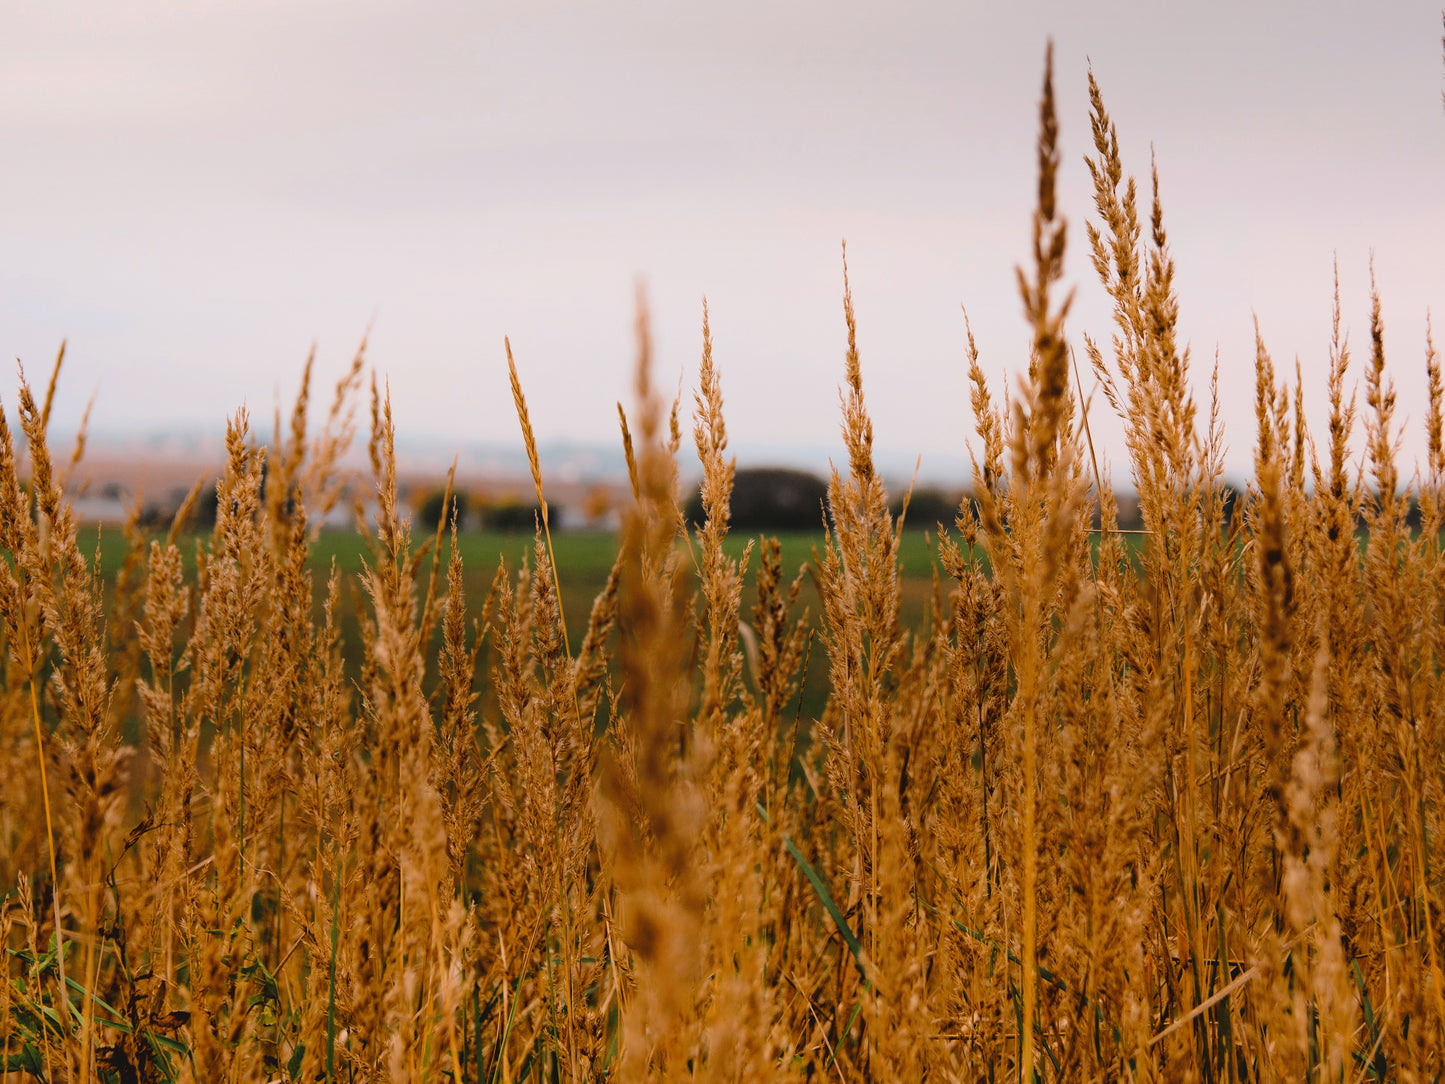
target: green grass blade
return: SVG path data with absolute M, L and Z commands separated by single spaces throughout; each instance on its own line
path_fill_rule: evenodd
M 334 880 L 332 918 L 330 932 L 330 954 L 328 986 L 327 1022 L 326 1045 L 326 1079 L 329 1084 L 333 1084 L 335 1076 L 336 998 L 336 979 L 339 933 L 339 903 L 341 880 L 341 871 L 338 866 Z
M 862 1007 L 861 1000 L 854 1008 L 846 1026 L 840 1034 L 831 1051 L 827 1062 L 824 1067 L 825 1071 L 831 1068 L 843 1043 L 860 1015 Z
M 818 871 L 806 858 L 790 837 L 784 837 L 783 841 L 785 848 L 803 873 L 830 916 L 852 955 L 859 972 L 866 986 L 869 982 L 862 956 L 863 952 L 861 943 L 851 929 L 844 914 L 834 901 L 824 881 Z M 765 808 L 758 802 L 755 808 L 765 823 L 772 824 Z
M 856 966 L 865 983 L 869 984 L 864 964 L 862 944 L 851 929 L 844 914 L 834 901 L 822 877 L 790 838 L 785 838 L 783 842 L 786 849 L 797 864 L 831 918 L 853 957 Z

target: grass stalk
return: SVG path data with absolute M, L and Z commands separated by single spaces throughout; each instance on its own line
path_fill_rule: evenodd
M 68 994 L 65 970 L 65 943 L 61 920 L 60 889 L 56 859 L 55 842 L 43 732 L 35 675 L 39 662 L 38 654 L 32 650 L 28 619 L 22 607 L 19 615 L 24 655 L 27 664 L 29 699 L 41 785 L 48 860 L 51 879 L 57 966 L 57 1003 L 60 1021 L 68 1027 Z M 19 574 L 23 600 L 25 577 L 22 569 Z M 46 1044 L 46 1059 L 49 1064 L 49 1048 Z M 65 1034 L 57 1036 L 64 1042 Z

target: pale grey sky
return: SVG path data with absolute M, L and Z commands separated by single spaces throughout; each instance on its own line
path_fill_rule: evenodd
M 515 439 L 501 340 L 511 335 L 540 437 L 611 441 L 615 400 L 629 395 L 633 283 L 648 283 L 663 379 L 697 367 L 701 295 L 708 294 L 731 432 L 738 447 L 782 441 L 835 446 L 843 345 L 839 240 L 847 237 L 866 381 L 880 447 L 956 461 L 970 432 L 960 303 L 968 307 L 988 371 L 999 381 L 1025 363 L 1027 339 L 1012 272 L 1027 250 L 1037 101 L 1045 39 L 1053 35 L 1065 162 L 1061 202 L 1071 222 L 1068 279 L 1080 288 L 1072 330 L 1108 335 L 1107 311 L 1086 257 L 1087 64 L 1092 60 L 1134 172 L 1147 176 L 1150 143 L 1156 148 L 1188 337 L 1201 387 L 1218 346 L 1234 465 L 1247 468 L 1252 440 L 1252 313 L 1281 367 L 1301 356 L 1314 405 L 1320 403 L 1336 251 L 1357 352 L 1366 346 L 1370 252 L 1383 292 L 1389 349 L 1405 412 L 1419 422 L 1426 307 L 1445 313 L 1445 146 L 1439 0 L 1360 2 L 854 3 L 850 2 L 394 3 L 366 0 L 135 3 L 8 0 L 0 14 L 0 348 L 43 374 L 61 337 L 70 338 L 69 368 L 56 425 L 72 425 L 94 387 L 98 429 L 214 426 L 243 401 L 268 419 L 278 390 L 288 400 L 313 339 L 328 381 L 346 362 L 373 315 L 372 362 L 389 375 L 400 432 L 466 441 Z M 1128 477 L 1121 444 L 1108 437 L 1117 479 Z

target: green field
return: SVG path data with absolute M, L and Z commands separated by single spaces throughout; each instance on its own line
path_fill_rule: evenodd
M 604 585 L 617 553 L 617 536 L 607 533 L 557 532 L 552 539 L 570 631 L 583 624 L 592 599 Z M 533 538 L 523 533 L 462 532 L 457 536 L 470 598 L 487 591 L 500 561 L 515 571 L 524 560 L 532 564 Z M 905 531 L 899 553 L 906 595 L 918 595 L 919 608 L 904 616 L 921 617 L 936 561 L 935 532 Z M 311 566 L 321 580 L 332 565 L 345 577 L 361 571 L 367 558 L 366 538 L 352 532 L 323 532 L 311 543 Z M 103 579 L 113 579 L 124 561 L 127 543 L 119 529 L 81 528 L 81 548 L 98 556 L 98 568 Z M 791 579 L 825 542 L 819 532 L 795 532 L 778 535 L 786 576 Z M 197 543 L 205 544 L 209 536 L 192 534 L 179 543 L 191 568 Z M 750 538 L 735 534 L 726 541 L 727 550 L 735 557 L 741 557 Z M 757 565 L 756 546 L 749 562 L 749 587 Z M 443 557 L 449 554 L 450 539 L 443 539 Z M 809 581 L 804 590 L 804 603 L 812 589 Z M 415 540 L 419 546 L 430 540 L 420 537 Z
M 557 532 L 553 536 L 563 606 L 571 644 L 578 644 L 584 632 L 593 601 L 604 587 L 617 553 L 618 537 L 609 533 Z M 324 598 L 327 571 L 334 566 L 343 577 L 340 614 L 344 654 L 353 673 L 360 674 L 359 628 L 351 586 L 368 559 L 365 537 L 352 531 L 323 532 L 312 542 L 310 565 L 315 577 L 315 597 L 318 610 Z M 465 591 L 470 611 L 479 615 L 501 560 L 514 572 L 524 560 L 533 564 L 533 537 L 522 533 L 460 532 L 457 538 L 465 572 Z M 936 561 L 936 534 L 931 531 L 905 531 L 900 550 L 904 627 L 920 628 L 926 620 Z M 800 709 L 805 718 L 822 707 L 827 695 L 827 664 L 817 591 L 811 575 L 805 575 L 797 605 L 797 617 L 806 612 L 814 634 Z M 81 528 L 81 549 L 97 556 L 100 576 L 110 587 L 124 562 L 127 543 L 118 528 Z M 824 544 L 822 532 L 792 532 L 778 535 L 786 582 L 790 582 Z M 757 549 L 755 545 L 746 572 L 742 602 L 743 617 L 749 616 L 756 597 Z M 197 546 L 209 545 L 209 535 L 189 534 L 180 543 L 188 569 L 193 568 Z M 741 557 L 750 539 L 737 533 L 727 539 L 726 548 L 735 557 Z M 443 561 L 449 556 L 450 538 L 443 539 Z M 479 685 L 485 690 L 487 676 L 479 673 Z M 417 538 L 416 544 L 427 544 L 429 539 Z M 445 563 L 439 573 L 444 579 Z
M 604 586 L 617 553 L 617 535 L 597 532 L 556 532 L 552 538 L 568 629 L 574 640 L 584 629 L 593 600 Z M 479 607 L 491 585 L 500 561 L 514 572 L 524 562 L 533 563 L 534 540 L 530 534 L 465 531 L 456 536 L 464 567 L 466 592 L 470 603 Z M 937 530 L 914 529 L 903 532 L 899 553 L 903 600 L 902 618 L 905 627 L 918 629 L 927 616 L 934 575 L 937 569 Z M 323 593 L 326 573 L 333 565 L 345 580 L 362 571 L 368 555 L 364 536 L 348 531 L 322 531 L 312 543 L 310 565 L 316 575 L 318 603 Z M 97 555 L 99 573 L 104 580 L 113 580 L 124 560 L 127 543 L 118 528 L 81 528 L 81 549 Z M 778 533 L 785 578 L 789 581 L 820 552 L 826 538 L 820 531 Z M 755 544 L 746 572 L 743 602 L 743 615 L 750 613 L 758 560 Z M 812 576 L 806 575 L 798 603 L 816 618 L 819 612 Z M 208 535 L 188 534 L 180 544 L 189 570 L 193 565 L 197 544 L 207 545 Z M 731 557 L 741 557 L 752 538 L 736 532 L 724 544 Z M 1139 535 L 1127 535 L 1129 547 L 1137 551 Z M 450 554 L 450 537 L 443 539 L 443 559 Z M 429 545 L 429 536 L 416 536 L 415 545 Z
M 570 643 L 575 647 L 582 640 L 595 598 L 603 590 L 617 553 L 618 536 L 599 532 L 558 532 L 553 535 L 561 597 Z M 826 702 L 829 688 L 828 665 L 819 597 L 811 570 L 816 549 L 820 552 L 826 538 L 820 531 L 778 533 L 785 581 L 790 584 L 802 569 L 804 574 L 794 617 L 805 617 L 812 633 L 801 697 L 794 709 L 802 720 L 816 717 Z M 351 531 L 322 531 L 312 542 L 309 563 L 314 576 L 314 595 L 318 617 L 325 597 L 327 572 L 334 566 L 342 578 L 338 619 L 342 634 L 342 649 L 350 674 L 360 678 L 361 642 L 356 602 L 364 597 L 357 579 L 368 559 L 366 537 Z M 456 536 L 464 568 L 464 592 L 473 618 L 480 615 L 501 561 L 513 576 L 524 560 L 533 565 L 534 538 L 522 533 L 463 531 Z M 923 633 L 930 614 L 935 572 L 942 577 L 945 592 L 949 583 L 937 565 L 937 530 L 914 529 L 903 532 L 898 558 L 901 572 L 901 622 L 905 629 Z M 97 555 L 99 572 L 109 592 L 125 558 L 126 542 L 119 529 L 82 528 L 81 549 Z M 755 544 L 744 575 L 741 616 L 749 620 L 756 597 L 757 548 Z M 180 542 L 188 572 L 193 568 L 197 546 L 208 546 L 209 536 L 192 532 Z M 737 532 L 726 539 L 725 548 L 734 558 L 741 558 L 751 538 Z M 438 589 L 443 591 L 451 538 L 444 535 Z M 485 656 L 477 678 L 477 690 L 485 697 L 491 683 Z M 435 676 L 434 664 L 441 637 L 437 629 L 428 650 L 430 673 Z M 416 546 L 430 545 L 431 535 L 413 538 Z M 429 560 L 422 567 L 420 591 L 424 591 Z M 1138 535 L 1128 535 L 1129 546 L 1137 553 Z M 689 544 L 696 553 L 696 538 Z

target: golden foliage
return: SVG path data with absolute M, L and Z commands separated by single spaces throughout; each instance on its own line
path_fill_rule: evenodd
M 467 600 L 455 524 L 417 546 L 398 506 L 390 397 L 371 380 L 369 448 L 376 504 L 363 573 L 315 580 L 312 528 L 338 499 L 364 363 L 359 352 L 317 437 L 308 436 L 310 363 L 287 428 L 262 447 L 243 410 L 230 423 L 215 526 L 188 566 L 178 523 L 154 541 L 131 524 L 125 571 L 108 587 L 84 553 L 46 435 L 56 378 L 38 406 L 22 373 L 18 403 L 25 455 L 0 410 L 0 945 L 0 1073 L 54 1080 L 1174 1080 L 1438 1079 L 1445 1070 L 1445 847 L 1445 451 L 1440 357 L 1426 337 L 1428 464 L 1403 491 L 1380 298 L 1374 295 L 1360 474 L 1350 469 L 1356 410 L 1337 301 L 1322 455 L 1292 391 L 1257 338 L 1255 476 L 1241 514 L 1225 498 L 1216 368 L 1207 423 L 1196 410 L 1156 172 L 1147 224 L 1093 74 L 1091 262 L 1114 305 L 1112 343 L 1082 342 L 1105 401 L 1121 415 L 1145 530 L 1137 546 L 1120 533 L 1065 329 L 1065 224 L 1056 204 L 1057 128 L 1051 72 L 1041 95 L 1033 264 L 1018 275 L 1030 331 L 1028 377 L 1018 395 L 995 399 L 967 334 L 977 437 L 974 496 L 938 543 L 930 616 L 918 629 L 900 622 L 899 531 L 878 473 L 845 259 L 842 430 L 847 462 L 830 476 L 826 536 L 814 561 L 830 692 L 812 719 L 798 701 L 814 638 L 773 539 L 756 544 L 755 602 L 742 605 L 753 552 L 726 549 L 733 474 L 706 305 L 693 427 L 706 520 L 691 538 L 678 505 L 679 410 L 654 385 L 646 306 L 639 297 L 636 405 L 620 418 L 633 494 L 615 564 L 574 652 L 564 618 L 539 457 L 516 363 L 506 356 L 541 515 L 531 561 L 497 571 L 485 601 Z M 339 611 L 349 586 L 363 618 L 349 653 Z

